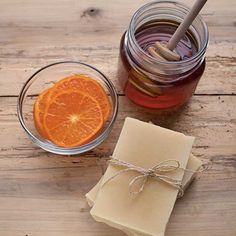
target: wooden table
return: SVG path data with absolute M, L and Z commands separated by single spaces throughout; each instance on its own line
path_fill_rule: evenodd
M 94 1 L 90 0 L 53 0 L 49 1 L 1 0 L 0 5 L 0 168 L 0 236 L 7 236 L 111 236 L 120 236 L 125 234 L 102 224 L 96 223 L 91 217 L 84 196 L 98 180 L 104 171 L 107 158 L 112 153 L 125 118 L 129 116 L 152 122 L 197 137 L 192 152 L 206 163 L 211 163 L 211 168 L 199 176 L 195 182 L 190 186 L 183 199 L 177 201 L 167 231 L 167 236 L 236 236 L 236 95 L 236 0 L 208 1 L 202 15 L 208 24 L 210 32 L 210 44 L 207 53 L 207 67 L 194 96 L 184 110 L 176 116 L 164 118 L 133 105 L 123 94 L 117 82 L 116 73 L 120 37 L 127 27 L 134 10 L 149 1 L 139 0 Z M 81 156 L 65 157 L 50 154 L 33 145 L 24 132 L 17 119 L 16 106 L 17 97 L 22 86 L 28 77 L 39 68 L 50 63 L 67 59 L 79 60 L 92 64 L 104 72 L 115 84 L 119 93 L 120 108 L 115 127 L 107 140 L 96 149 Z

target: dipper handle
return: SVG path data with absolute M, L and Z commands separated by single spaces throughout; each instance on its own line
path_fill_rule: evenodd
M 186 16 L 173 35 L 167 44 L 166 47 L 172 51 L 176 48 L 176 46 L 181 39 L 182 38 L 189 27 L 200 11 L 203 7 L 207 1 L 208 0 L 197 0 L 193 6 L 190 11 Z

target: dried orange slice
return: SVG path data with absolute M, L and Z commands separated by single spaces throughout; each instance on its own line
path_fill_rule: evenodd
M 45 91 L 37 97 L 36 101 L 35 101 L 33 114 L 34 116 L 34 120 L 35 126 L 40 135 L 46 138 L 46 133 L 43 126 L 44 112 L 46 108 L 48 102 L 49 94 L 49 90 L 51 89 L 48 89 Z
M 88 94 L 81 92 L 77 90 L 70 89 L 69 91 L 68 89 L 64 91 L 62 90 L 57 92 L 51 100 L 49 101 L 45 110 L 43 125 L 46 132 L 48 138 L 55 144 L 62 147 L 75 147 L 79 146 L 88 142 L 99 132 L 103 125 L 103 116 L 101 108 L 98 102 L 93 97 Z
M 88 94 L 96 100 L 99 104 L 102 110 L 103 117 L 105 122 L 107 120 L 110 114 L 111 110 L 111 104 L 109 99 L 103 87 L 95 80 L 85 75 L 74 75 L 63 79 L 56 83 L 51 91 L 50 97 L 52 98 L 59 92 L 65 89 L 72 89 L 77 91 L 81 91 Z

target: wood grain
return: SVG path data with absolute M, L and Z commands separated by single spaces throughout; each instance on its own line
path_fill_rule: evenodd
M 146 121 L 151 121 L 154 123 L 174 130 L 183 132 L 196 137 L 194 148 L 195 154 L 207 159 L 216 155 L 233 155 L 236 150 L 235 143 L 236 125 L 236 109 L 234 105 L 236 102 L 236 96 L 230 96 L 197 96 L 193 97 L 189 104 L 181 111 L 172 115 L 160 113 L 151 113 L 146 109 L 138 107 L 129 101 L 126 97 L 122 96 L 119 97 L 120 106 L 119 113 L 115 126 L 108 139 L 100 146 L 93 151 L 86 154 L 85 155 L 89 157 L 96 156 L 103 157 L 109 156 L 112 152 L 116 143 L 125 118 L 127 116 L 132 117 Z M 1 140 L 0 145 L 0 157 L 5 158 L 14 158 L 12 157 L 21 158 L 35 157 L 45 152 L 33 145 L 18 122 L 16 111 L 16 98 L 8 97 L 2 97 L 0 100 L 0 105 L 2 109 L 0 112 L 0 132 L 5 139 Z M 15 130 L 15 134 L 13 137 L 12 134 Z
M 210 35 L 210 42 L 207 54 L 207 67 L 194 96 L 184 109 L 175 114 L 151 113 L 145 109 L 138 107 L 127 100 L 117 82 L 116 73 L 120 37 L 127 28 L 130 18 L 136 9 L 148 1 L 142 0 L 90 1 L 59 0 L 45 1 L 11 0 L 13 1 L 1 0 L 0 5 L 0 236 L 78 236 L 120 236 L 125 234 L 102 224 L 96 223 L 89 214 L 89 209 L 83 196 L 98 180 L 104 172 L 107 158 L 113 151 L 125 118 L 129 116 L 170 128 L 197 137 L 192 152 L 210 166 L 210 169 L 198 176 L 197 180 L 191 185 L 184 197 L 177 202 L 168 227 L 166 236 L 210 236 L 236 236 L 235 222 L 236 212 L 236 101 L 236 2 L 232 0 L 220 1 L 208 1 L 202 14 L 209 27 Z M 32 144 L 18 122 L 16 111 L 17 96 L 23 84 L 32 73 L 47 64 L 68 59 L 79 60 L 92 64 L 105 73 L 115 84 L 119 94 L 120 110 L 114 129 L 107 140 L 97 148 L 81 156 L 63 157 L 45 152 Z M 188 0 L 181 1 L 190 4 Z
M 17 2 L 2 0 L 0 10 L 0 26 L 1 30 L 0 51 L 0 74 L 2 78 L 13 78 L 11 79 L 0 79 L 1 95 L 18 95 L 20 89 L 29 76 L 38 69 L 43 66 L 56 61 L 71 59 L 83 61 L 87 63 L 92 64 L 102 70 L 116 85 L 119 93 L 122 93 L 118 85 L 116 77 L 117 60 L 120 38 L 128 26 L 131 16 L 136 9 L 147 1 L 139 0 L 134 2 L 130 1 L 123 7 L 123 0 L 109 2 L 101 1 L 96 2 L 83 0 L 78 3 L 74 1 L 57 1 L 56 6 L 54 0 L 47 3 L 41 2 L 17 1 Z M 202 12 L 204 19 L 208 23 L 210 34 L 210 42 L 207 54 L 207 67 L 206 72 L 200 83 L 196 93 L 201 94 L 235 94 L 236 88 L 236 68 L 235 64 L 236 44 L 235 38 L 236 32 L 235 22 L 236 22 L 235 14 L 236 2 L 228 0 L 228 5 L 221 1 L 208 1 Z M 48 9 L 52 10 L 47 14 Z M 120 11 L 115 10 L 122 8 Z
M 208 94 L 210 95 L 225 94 L 229 95 L 236 94 L 236 62 L 235 58 L 227 57 L 221 57 L 217 56 L 215 57 L 207 57 L 207 64 L 205 72 L 199 83 L 195 94 Z M 18 60 L 16 55 L 13 59 L 0 59 L 0 65 L 1 69 L 0 71 L 1 77 L 0 82 L 1 92 L 1 96 L 17 96 L 19 93 L 21 88 L 27 79 L 42 66 L 59 60 L 57 56 L 50 58 L 39 58 L 32 59 L 31 57 L 23 58 L 18 58 Z M 109 47 L 107 48 L 93 49 L 92 58 L 86 59 L 86 58 L 89 53 L 88 49 L 78 53 L 83 62 L 84 61 L 92 64 L 102 71 L 113 81 L 117 89 L 117 91 L 121 96 L 123 93 L 117 81 L 117 64 L 118 48 L 113 49 Z M 72 48 L 71 49 L 65 48 L 62 54 L 71 52 L 72 55 L 77 50 Z M 68 57 L 61 56 L 62 60 L 66 60 L 70 58 Z M 44 51 L 50 53 L 51 48 Z M 57 53 L 61 50 L 57 49 Z M 5 78 L 13 78 L 11 79 L 3 79 Z M 12 84 L 12 79 L 15 82 Z M 75 59 L 77 57 L 71 57 Z

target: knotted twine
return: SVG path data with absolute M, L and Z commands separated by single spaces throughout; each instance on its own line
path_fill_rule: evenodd
M 179 190 L 178 195 L 180 197 L 184 196 L 184 191 L 181 182 L 183 181 L 166 175 L 166 173 L 176 172 L 174 171 L 181 170 L 195 173 L 199 171 L 193 171 L 180 167 L 180 165 L 179 161 L 172 159 L 167 160 L 160 162 L 156 165 L 150 168 L 146 169 L 142 167 L 134 165 L 130 163 L 120 160 L 113 158 L 108 162 L 112 165 L 115 166 L 125 167 L 126 168 L 119 171 L 114 175 L 109 178 L 103 183 L 102 187 L 112 180 L 118 176 L 127 172 L 134 171 L 139 173 L 140 175 L 137 176 L 132 179 L 129 183 L 129 190 L 130 194 L 138 194 L 142 192 L 149 177 L 150 178 L 162 182 Z M 133 189 L 136 186 L 138 186 L 138 190 Z

